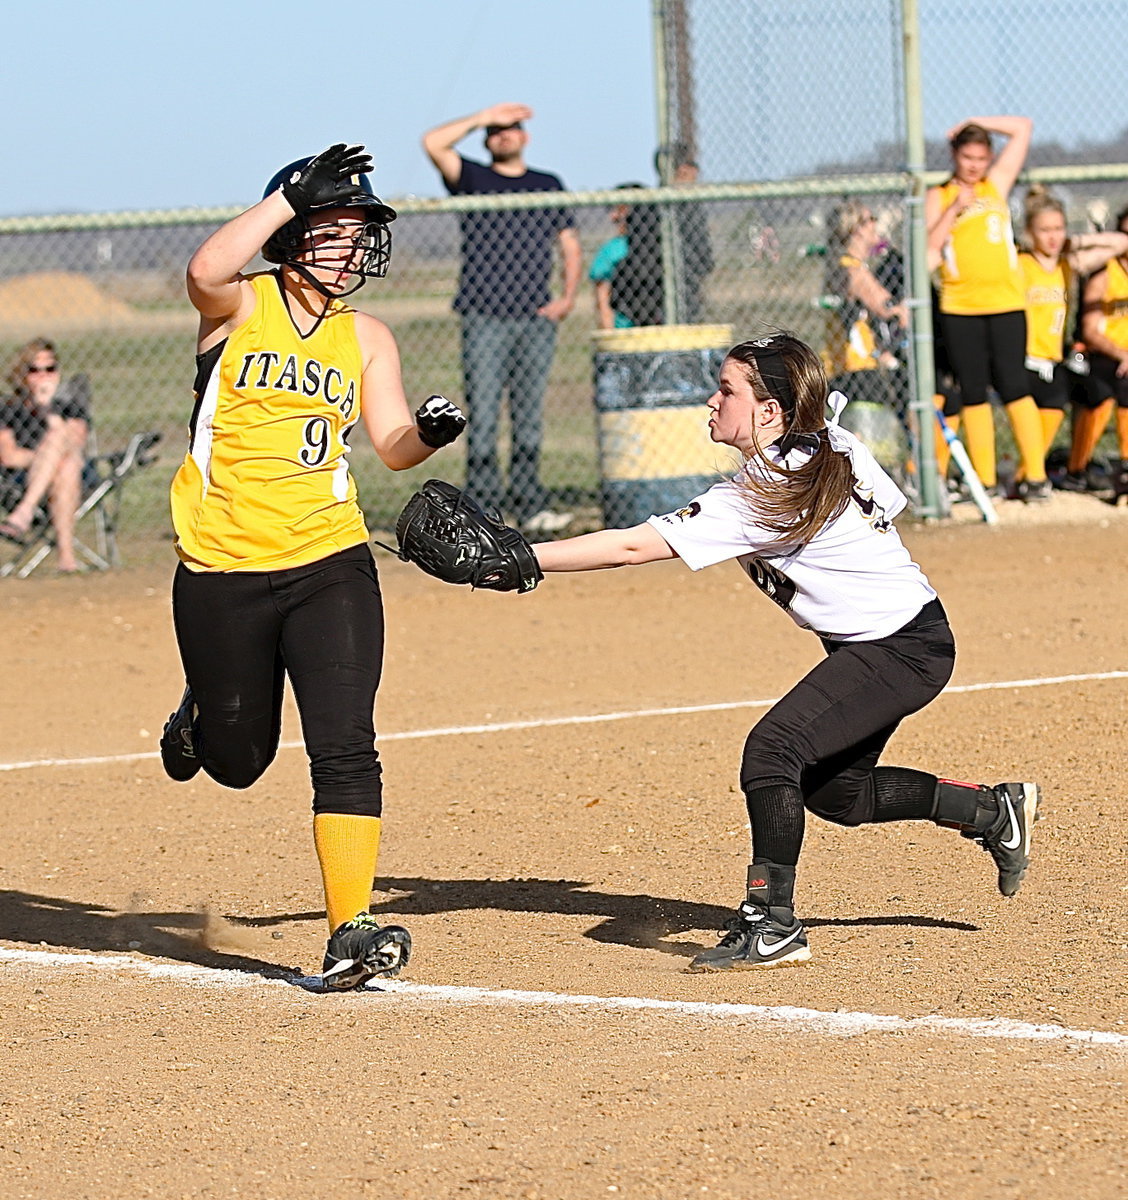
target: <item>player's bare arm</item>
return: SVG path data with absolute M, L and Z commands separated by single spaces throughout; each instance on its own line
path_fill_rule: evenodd
M 477 129 L 493 125 L 505 126 L 529 119 L 533 116 L 533 110 L 525 104 L 506 102 L 486 107 L 478 112 L 443 123 L 424 134 L 422 141 L 424 150 L 449 185 L 456 185 L 461 173 L 461 157 L 455 148 L 460 141 Z
M 383 322 L 367 314 L 357 313 L 355 317 L 357 336 L 364 360 L 362 375 L 362 417 L 367 433 L 382 462 L 392 470 L 403 470 L 418 465 L 431 456 L 443 441 L 434 437 L 428 442 L 420 435 L 420 413 L 413 417 L 404 391 L 398 350 L 393 334 Z M 457 406 L 447 404 L 457 417 L 453 420 L 449 411 L 440 415 L 439 429 L 445 433 L 447 442 L 455 439 L 466 423 Z
M 995 159 L 988 174 L 988 178 L 996 187 L 1004 198 L 1008 196 L 1025 163 L 1031 140 L 1033 123 L 1030 118 L 1022 116 L 975 117 L 971 123 L 978 124 L 989 131 L 1007 137 L 1008 141 Z
M 642 564 L 677 558 L 677 554 L 652 525 L 644 523 L 630 528 L 603 530 L 559 541 L 536 544 L 533 548 L 541 569 L 546 572 L 573 572 Z
M 973 187 L 961 184 L 955 201 L 945 208 L 941 188 L 931 188 L 926 195 L 925 214 L 929 250 L 941 250 L 948 238 L 957 219 L 974 197 Z
M 253 311 L 255 295 L 242 271 L 273 233 L 294 216 L 294 210 L 280 193 L 274 193 L 224 225 L 202 243 L 189 262 L 187 270 L 187 289 L 190 300 L 201 316 L 200 337 L 201 347 L 217 329 L 235 327 Z
M 1117 374 L 1121 376 L 1128 373 L 1128 350 L 1116 344 L 1105 334 L 1103 306 L 1108 278 L 1106 270 L 1101 270 L 1089 278 L 1083 291 L 1081 327 L 1083 340 L 1089 349 L 1106 355 L 1119 363 Z
M 1128 234 L 1114 231 L 1080 234 L 1069 239 L 1066 252 L 1066 258 L 1073 270 L 1082 275 L 1088 275 L 1101 268 L 1113 257 L 1128 255 Z

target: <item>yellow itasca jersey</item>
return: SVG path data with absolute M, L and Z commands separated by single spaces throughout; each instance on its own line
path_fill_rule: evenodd
M 251 316 L 220 345 L 199 357 L 189 451 L 173 481 L 170 500 L 179 556 L 190 569 L 202 571 L 266 571 L 301 566 L 366 541 L 368 536 L 347 461 L 349 432 L 359 418 L 362 359 L 354 324 L 354 310 L 336 299 L 314 332 L 304 339 L 295 328 L 282 298 L 278 276 L 270 272 L 251 277 L 258 304 Z
M 1101 329 L 1104 334 L 1119 347 L 1128 349 L 1128 269 L 1120 258 L 1114 258 L 1108 263 L 1104 298 L 1101 305 L 1102 314 Z
M 878 367 L 876 342 L 866 307 L 858 300 L 843 296 L 841 308 L 828 314 L 827 339 L 827 351 L 824 356 L 824 365 L 830 375 L 874 369 Z M 844 279 L 848 279 L 850 269 L 865 265 L 856 257 L 845 253 L 839 260 Z
M 1045 270 L 1033 254 L 1023 251 L 1019 256 L 1024 285 L 1027 326 L 1026 355 L 1056 362 L 1063 361 L 1063 339 L 1071 280 L 1069 265 L 1062 258 L 1053 270 Z
M 1022 310 L 1023 294 L 1009 209 L 994 184 L 984 179 L 974 187 L 975 199 L 957 218 L 944 248 L 940 270 L 942 312 L 958 315 L 983 315 Z M 959 185 L 952 181 L 941 188 L 944 210 L 955 202 L 959 192 Z

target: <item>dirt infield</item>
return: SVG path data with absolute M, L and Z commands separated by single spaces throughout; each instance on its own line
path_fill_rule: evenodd
M 166 781 L 154 756 L 157 732 L 180 688 L 164 571 L 9 583 L 0 589 L 6 648 L 0 745 L 0 1197 L 518 1197 L 530 1200 L 899 1197 L 1111 1198 L 1126 1194 L 1128 913 L 1123 752 L 1128 663 L 1126 522 L 910 530 L 906 538 L 950 610 L 961 649 L 952 691 L 901 728 L 886 757 L 963 779 L 1038 779 L 1047 797 L 1029 878 L 1017 899 L 997 896 L 989 857 L 955 835 L 924 824 L 845 831 L 811 820 L 797 891 L 814 961 L 796 969 L 721 977 L 682 972 L 738 899 L 748 844 L 736 774 L 744 731 L 820 652 L 729 566 L 694 575 L 679 564 L 549 580 L 531 597 L 463 593 L 381 558 L 391 638 L 379 709 L 388 804 L 376 908 L 410 925 L 417 949 L 401 988 L 331 997 L 303 989 L 325 945 L 303 753 L 288 747 L 251 792 Z M 743 619 L 748 643 L 729 646 L 719 632 Z M 298 737 L 291 710 L 282 737 Z

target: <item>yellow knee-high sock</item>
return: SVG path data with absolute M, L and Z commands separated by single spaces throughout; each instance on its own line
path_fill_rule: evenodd
M 950 462 L 950 448 L 937 424 L 935 440 L 935 452 L 937 463 L 938 475 L 942 480 L 946 478 Z M 954 432 L 959 431 L 960 417 L 958 413 L 956 415 L 944 418 L 946 425 Z M 936 394 L 934 398 L 934 404 L 937 410 L 942 412 L 946 398 L 941 394 Z
M 1042 424 L 1037 406 L 1032 396 L 1027 396 L 1006 405 L 1007 414 L 1010 421 L 1020 458 L 1022 477 L 1034 483 L 1045 479 L 1045 447 Z
M 1087 467 L 1106 428 L 1114 403 L 1112 399 L 1104 400 L 1096 409 L 1084 409 L 1080 412 L 1075 429 L 1069 468 L 1071 472 L 1080 473 Z
M 1064 410 L 1056 409 L 1040 409 L 1039 411 L 1042 428 L 1043 441 L 1046 454 L 1048 454 L 1065 416 Z
M 1116 424 L 1120 458 L 1124 461 L 1128 461 L 1128 408 L 1117 407 Z
M 986 487 L 994 487 L 997 481 L 996 467 L 994 419 L 990 403 L 963 407 L 963 423 L 969 456 L 982 484 Z
M 331 813 L 319 813 L 314 815 L 314 840 L 323 880 L 328 921 L 331 932 L 344 922 L 369 909 L 381 833 L 381 819 L 376 817 Z

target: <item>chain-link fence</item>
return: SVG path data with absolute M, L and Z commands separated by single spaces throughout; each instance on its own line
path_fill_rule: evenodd
M 669 102 L 656 164 L 667 185 L 578 194 L 488 196 L 398 203 L 391 273 L 357 295 L 357 306 L 382 317 L 398 337 L 408 398 L 416 404 L 435 391 L 462 398 L 469 368 L 519 401 L 516 421 L 502 402 L 485 442 L 496 446 L 500 480 L 491 499 L 519 519 L 541 518 L 541 532 L 590 528 L 674 503 L 731 461 L 709 442 L 699 407 L 726 344 L 774 328 L 791 328 L 823 352 L 829 369 L 855 400 L 853 421 L 910 488 L 914 485 L 911 348 L 903 320 L 860 321 L 842 259 L 863 253 L 850 240 L 866 224 L 865 265 L 897 305 L 904 295 L 907 198 L 901 77 L 901 5 L 870 0 L 765 5 L 744 0 L 684 0 L 655 8 L 671 38 L 660 74 Z M 159 462 L 126 481 L 120 533 L 128 558 L 169 551 L 168 483 L 187 446 L 196 321 L 183 289 L 183 269 L 194 248 L 232 212 L 200 212 L 0 220 L 0 363 L 7 363 L 29 338 L 47 337 L 56 345 L 64 376 L 89 380 L 91 425 L 100 452 L 121 448 L 133 433 L 151 429 L 162 434 Z M 922 19 L 925 113 L 943 114 L 937 129 L 981 111 L 1026 111 L 1036 119 L 1029 169 L 1010 198 L 1017 229 L 1026 181 L 1039 177 L 1064 200 L 1072 233 L 1107 224 L 1128 202 L 1127 135 L 1117 127 L 1118 91 L 1128 86 L 1114 70 L 1093 72 L 1060 51 L 1062 31 L 1100 45 L 1115 14 L 1110 5 L 1083 2 L 1016 5 L 1004 0 L 986 10 L 963 4 L 928 5 Z M 583 280 L 575 310 L 555 327 L 555 345 L 506 346 L 475 325 L 476 301 L 455 310 L 471 227 L 493 227 L 493 241 L 541 254 L 512 234 L 519 213 L 536 216 L 556 267 L 551 294 L 560 295 L 558 231 L 571 220 L 582 248 Z M 359 436 L 350 457 L 371 528 L 387 532 L 406 497 L 430 474 L 466 481 L 466 447 L 449 448 L 415 471 L 392 474 Z M 1090 111 L 1071 88 L 1084 74 L 1100 76 L 1101 104 Z M 930 183 L 943 179 L 948 149 L 938 136 L 930 140 Z M 543 416 L 530 422 L 526 404 L 536 402 L 544 369 Z M 492 419 L 480 404 L 469 416 L 480 429 Z

